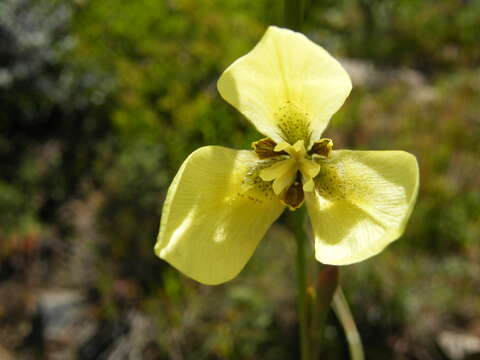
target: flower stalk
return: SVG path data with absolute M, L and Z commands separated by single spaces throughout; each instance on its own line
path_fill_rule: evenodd
M 307 275 L 306 244 L 307 237 L 304 229 L 305 211 L 303 207 L 291 214 L 292 222 L 291 220 L 292 230 L 294 231 L 297 247 L 296 259 L 297 277 L 297 296 L 298 306 L 299 326 L 300 348 L 302 360 L 310 360 L 311 356 L 309 336 L 308 309 L 307 284 Z
M 306 242 L 308 241 L 304 228 L 305 212 L 303 206 L 293 214 L 292 229 L 294 231 L 297 248 L 296 260 L 297 276 L 297 292 L 299 327 L 300 349 L 302 360 L 317 359 L 320 348 L 320 342 L 322 338 L 324 325 L 333 295 L 337 286 L 338 280 L 338 271 L 333 267 L 328 267 L 327 270 L 319 273 L 318 292 L 315 284 L 307 285 L 307 278 Z M 305 0 L 285 0 L 284 5 L 284 21 L 286 27 L 296 31 L 300 31 L 303 23 L 304 15 Z
M 297 297 L 298 305 L 299 327 L 300 349 L 302 360 L 310 360 L 311 353 L 310 348 L 309 334 L 308 313 L 307 278 L 307 270 L 305 244 L 307 238 L 304 229 L 305 212 L 304 208 L 299 208 L 292 216 L 293 220 L 292 223 L 296 241 L 297 249 L 296 257 L 297 279 Z M 304 0 L 285 0 L 284 5 L 284 17 L 285 27 L 290 29 L 300 31 L 303 22 Z

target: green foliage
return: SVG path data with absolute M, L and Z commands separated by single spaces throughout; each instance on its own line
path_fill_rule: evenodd
M 1 216 L 0 225 L 4 236 L 17 232 L 24 232 L 26 224 L 52 222 L 58 210 L 65 202 L 78 194 L 80 184 L 88 175 L 97 142 L 101 141 L 105 126 L 97 120 L 108 108 L 98 107 L 109 84 L 108 78 L 94 71 L 81 68 L 64 60 L 64 55 L 72 49 L 72 40 L 66 31 L 71 17 L 71 8 L 65 4 L 56 5 L 46 0 L 33 2 L 25 0 L 17 1 L 8 0 L 0 4 L 0 95 L 0 161 L 2 166 L 0 183 L 3 190 L 0 199 Z
M 478 1 L 443 1 L 403 0 L 342 0 L 340 1 L 325 1 L 318 5 L 313 1 L 310 17 L 312 24 L 320 29 L 319 39 L 323 38 L 329 43 L 350 56 L 365 58 L 387 66 L 408 66 L 420 69 L 428 73 L 434 73 L 440 70 L 454 69 L 458 66 L 474 66 L 480 61 L 480 48 L 476 46 L 480 21 L 480 5 Z

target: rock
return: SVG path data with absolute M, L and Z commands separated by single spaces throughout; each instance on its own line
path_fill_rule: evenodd
M 79 292 L 75 291 L 60 289 L 55 290 L 48 290 L 41 295 L 38 302 L 38 315 L 40 319 L 40 323 L 42 338 L 45 345 L 46 357 L 51 360 L 58 359 L 74 359 L 76 354 L 75 351 L 78 346 L 94 333 L 95 329 L 95 323 L 89 315 L 89 311 L 88 306 Z
M 468 358 L 474 355 L 480 355 L 480 337 L 467 333 L 447 331 L 443 331 L 438 335 L 437 340 L 438 343 L 443 352 L 446 354 L 449 359 L 454 360 L 463 360 Z

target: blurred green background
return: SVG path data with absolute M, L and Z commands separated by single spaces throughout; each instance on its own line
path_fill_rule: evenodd
M 153 249 L 166 190 L 180 164 L 191 151 L 208 143 L 244 149 L 260 137 L 241 115 L 221 100 L 216 90 L 216 79 L 231 62 L 251 49 L 269 24 L 282 24 L 282 1 L 212 0 L 0 0 L 0 359 L 297 359 L 298 350 L 294 262 L 295 244 L 283 218 L 274 225 L 241 275 L 223 286 L 199 286 L 154 256 Z M 380 255 L 362 263 L 343 267 L 341 280 L 362 335 L 367 359 L 479 359 L 480 349 L 480 0 L 311 0 L 306 10 L 305 34 L 341 60 L 354 81 L 354 90 L 341 111 L 335 115 L 324 136 L 334 139 L 336 149 L 402 149 L 417 155 L 422 174 L 418 201 L 405 235 Z M 345 338 L 335 317 L 329 314 L 322 359 L 348 359 Z

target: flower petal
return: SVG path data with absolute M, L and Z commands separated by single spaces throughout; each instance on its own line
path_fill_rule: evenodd
M 241 112 L 262 133 L 270 137 L 278 143 L 284 140 L 292 144 L 298 140 L 305 139 L 307 147 L 320 138 L 331 117 L 343 104 L 351 89 L 351 80 L 340 64 L 325 50 L 311 41 L 302 34 L 286 29 L 270 26 L 263 37 L 253 50 L 230 65 L 221 76 L 217 85 L 222 97 Z M 311 133 L 312 142 L 308 142 Z
M 266 168 L 261 170 L 259 176 L 265 181 L 271 181 L 281 176 L 290 171 L 291 168 L 295 166 L 295 161 L 291 159 L 283 159 L 285 160 L 281 160 Z
M 306 194 L 307 205 L 315 235 L 315 250 L 317 260 L 325 264 L 342 265 L 358 262 L 377 254 L 390 243 L 401 236 L 413 208 L 418 190 L 419 178 L 417 161 L 413 155 L 400 151 L 355 151 L 341 150 L 332 152 L 329 158 L 321 163 L 321 172 L 315 180 L 317 192 Z
M 253 179 L 260 182 L 249 186 L 246 193 L 243 183 L 257 158 L 253 151 L 238 151 L 216 146 L 208 146 L 196 150 L 184 162 L 170 187 L 164 204 L 160 230 L 155 248 L 156 254 L 193 279 L 206 284 L 217 284 L 228 281 L 238 274 L 251 256 L 258 243 L 270 226 L 285 208 L 259 178 Z

